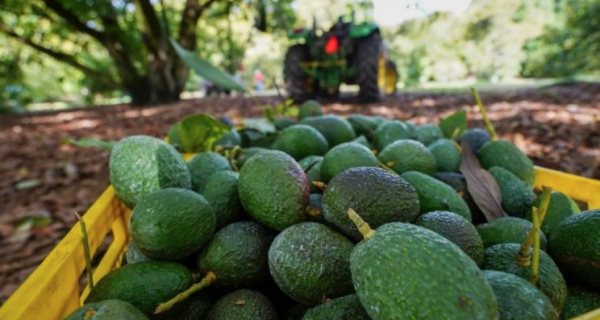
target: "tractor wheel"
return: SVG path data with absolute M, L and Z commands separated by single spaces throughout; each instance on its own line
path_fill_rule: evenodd
M 296 103 L 300 103 L 313 97 L 313 93 L 312 78 L 305 74 L 301 67 L 301 63 L 304 62 L 309 61 L 309 57 L 308 48 L 304 45 L 294 45 L 289 48 L 284 60 L 284 79 L 287 91 L 291 99 L 293 99 Z
M 398 81 L 398 75 L 396 65 L 395 63 L 389 60 L 386 61 L 385 78 L 385 94 L 388 95 L 394 95 L 396 92 L 396 85 Z
M 380 69 L 385 69 L 385 63 L 381 60 L 385 57 L 380 34 L 374 33 L 361 40 L 358 44 L 356 54 L 357 58 L 356 63 L 356 81 L 359 86 L 359 99 L 364 102 L 376 102 L 381 100 L 385 95 L 385 85 L 381 82 Z

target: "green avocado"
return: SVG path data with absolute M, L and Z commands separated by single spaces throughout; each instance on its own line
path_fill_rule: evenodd
M 379 152 L 378 156 L 378 160 L 400 174 L 409 171 L 416 171 L 424 173 L 428 175 L 433 175 L 436 171 L 437 164 L 434 156 L 431 151 L 418 141 L 410 140 L 399 140 L 392 143 Z
M 406 121 L 404 122 L 408 128 L 409 132 L 409 138 L 412 139 L 416 140 L 417 138 L 417 126 L 413 123 L 409 121 Z
M 372 150 L 372 146 L 371 145 L 367 139 L 363 134 L 352 141 L 353 142 L 360 144 L 366 147 L 370 150 Z
M 378 127 L 375 133 L 374 141 L 374 146 L 379 150 L 383 150 L 387 146 L 392 143 L 398 140 L 407 139 L 411 138 L 410 133 L 408 126 L 404 123 L 400 121 L 395 120 L 385 122 Z
M 141 199 L 133 210 L 130 220 L 130 232 L 138 247 L 145 256 L 155 260 L 175 260 L 184 258 L 191 255 L 207 242 L 215 230 L 216 226 L 216 217 L 213 209 L 204 197 L 190 190 L 170 188 L 153 193 Z
M 276 130 L 281 131 L 287 128 L 296 124 L 297 122 L 294 120 L 288 117 L 279 117 L 275 119 L 273 123 L 276 129 Z
M 310 194 L 310 203 L 308 207 L 307 206 L 307 211 L 311 212 L 312 214 L 307 215 L 307 221 L 318 222 L 327 225 L 329 224 L 325 219 L 323 215 L 322 198 L 322 194 L 318 193 Z
M 257 142 L 265 138 L 265 134 L 255 129 L 247 128 L 246 128 L 239 131 L 238 132 L 241 138 L 242 144 L 241 142 L 241 147 L 245 149 L 254 147 Z
M 502 207 L 508 215 L 518 217 L 523 217 L 527 212 L 531 210 L 535 196 L 531 187 L 522 181 L 516 176 L 509 171 L 501 167 L 491 167 L 488 171 L 494 178 L 500 188 L 502 200 Z
M 428 146 L 428 148 L 434 156 L 437 167 L 437 171 L 444 172 L 459 172 L 460 162 L 461 164 L 462 155 L 458 148 L 458 145 L 454 141 L 447 139 L 439 139 Z
M 236 161 L 238 168 L 242 168 L 245 163 L 249 158 L 258 153 L 264 151 L 268 150 L 269 149 L 258 147 L 249 147 L 251 148 L 246 148 L 241 150 L 237 156 Z
M 372 320 L 370 318 L 362 306 L 358 298 L 355 294 L 351 294 L 328 301 L 314 308 L 308 310 L 305 314 L 302 320 L 331 320 L 335 319 L 354 320 Z
M 422 214 L 434 211 L 448 211 L 456 213 L 470 221 L 471 221 L 471 213 L 465 201 L 453 188 L 442 182 L 432 177 L 422 173 L 413 171 L 402 173 L 401 177 L 407 181 L 415 188 L 418 195 L 420 206 L 420 213 Z
M 417 126 L 416 131 L 417 140 L 423 144 L 423 145 L 428 146 L 439 139 L 442 139 L 444 136 L 442 130 L 438 126 L 431 124 L 424 124 Z
M 189 189 L 191 187 L 190 174 L 181 156 L 173 147 L 158 139 L 147 136 L 132 136 L 120 140 L 112 149 L 109 162 L 110 180 L 119 199 L 128 207 L 132 209 L 140 198 L 156 191 L 169 187 Z
M 379 124 L 373 117 L 366 116 L 358 114 L 354 114 L 349 116 L 347 120 L 352 126 L 357 135 L 362 135 L 371 139 L 373 138 Z
M 183 301 L 178 303 L 171 309 L 163 313 L 152 315 L 150 320 L 206 320 L 209 312 L 216 299 L 213 292 L 203 291 L 192 295 Z
M 530 230 L 534 226 L 531 222 L 524 219 L 513 217 L 502 217 L 483 224 L 481 224 L 476 227 L 483 241 L 484 247 L 487 248 L 498 244 L 507 243 L 515 243 L 520 244 L 524 242 Z M 547 246 L 547 239 L 544 233 L 540 231 L 540 245 L 542 250 L 545 250 Z
M 488 132 L 479 128 L 472 129 L 468 129 L 461 135 L 459 139 L 459 143 L 466 141 L 475 155 L 479 156 L 480 150 L 482 146 L 490 140 L 490 136 Z
M 227 132 L 220 138 L 213 143 L 213 148 L 220 147 L 228 147 L 241 146 L 242 144 L 242 138 L 235 128 L 228 132 Z
M 141 311 L 137 309 L 130 303 L 118 300 L 110 299 L 112 300 L 106 300 L 94 303 L 89 303 L 79 308 L 66 318 L 65 320 L 116 320 L 114 319 L 123 320 L 149 320 Z
M 550 236 L 552 230 L 556 228 L 557 225 L 565 219 L 573 215 L 580 213 L 580 210 L 576 203 L 570 198 L 561 192 L 553 191 L 551 194 L 551 199 L 549 204 L 542 224 L 541 229 L 546 235 Z M 525 214 L 525 219 L 532 221 L 532 211 L 530 210 Z M 539 207 L 541 200 L 541 194 L 533 203 L 534 206 Z
M 283 320 L 302 320 L 303 317 L 309 308 L 301 304 L 296 304 L 296 305 L 289 309 L 285 314 L 283 318 Z
M 271 149 L 283 151 L 297 160 L 299 160 L 311 155 L 323 155 L 328 151 L 329 147 L 328 142 L 319 131 L 307 125 L 294 125 L 283 130 L 273 145 Z
M 479 159 L 483 168 L 488 169 L 495 167 L 501 167 L 506 169 L 511 172 L 524 182 L 531 186 L 534 184 L 535 178 L 535 173 L 532 161 L 511 142 L 506 140 L 498 140 L 496 141 L 490 141 L 484 144 L 480 150 Z
M 306 174 L 308 181 L 311 193 L 321 192 L 321 189 L 314 185 L 313 184 L 314 181 L 321 181 L 321 169 L 323 157 L 321 156 L 310 156 L 298 161 L 298 163 L 302 169 Z
M 341 232 L 357 242 L 363 238 L 347 215 L 349 207 L 357 212 L 371 227 L 376 228 L 386 223 L 393 222 L 413 222 L 419 214 L 419 201 L 417 193 L 413 187 L 403 179 L 380 168 L 368 167 L 359 167 L 346 170 L 338 175 L 328 184 L 323 196 L 323 214 L 326 220 L 333 225 Z
M 482 320 L 497 319 L 499 315 L 498 307 L 492 288 L 474 261 L 452 242 L 430 230 L 417 226 L 404 223 L 388 223 L 378 228 L 373 237 L 357 244 L 352 253 L 350 263 L 354 287 L 362 305 L 372 319 L 383 320 L 412 319 L 437 319 L 443 315 L 443 319 L 454 320 L 480 319 Z
M 146 261 L 127 265 L 111 271 L 100 280 L 91 291 L 85 302 L 86 304 L 111 299 L 121 300 L 130 303 L 138 309 L 148 316 L 153 315 L 156 308 L 160 303 L 168 301 L 192 285 L 193 281 L 192 273 L 182 265 L 176 263 L 170 262 Z
M 306 175 L 295 160 L 281 151 L 266 151 L 257 154 L 248 160 L 240 172 L 239 184 L 238 189 L 241 202 L 248 213 L 259 222 L 273 229 L 280 231 L 294 224 L 305 221 L 305 209 L 309 202 L 309 187 Z
M 489 270 L 485 270 L 484 275 L 492 287 L 498 303 L 500 314 L 500 320 L 514 320 L 518 319 L 537 320 L 558 320 L 558 314 L 551 302 L 539 289 L 532 285 L 527 281 L 515 275 L 504 272 Z
M 230 171 L 231 167 L 229 162 L 226 158 L 215 152 L 205 152 L 203 153 L 199 153 L 187 162 L 187 166 L 191 175 L 192 189 L 198 193 L 202 193 L 210 176 L 219 171 Z
M 267 256 L 273 237 L 269 231 L 255 222 L 243 221 L 230 224 L 217 232 L 207 245 L 203 247 L 197 258 L 197 266 L 202 276 L 212 271 L 216 276 L 215 287 L 239 288 L 257 285 L 268 278 L 269 273 Z
M 484 248 L 482 240 L 476 228 L 468 220 L 457 214 L 445 211 L 435 211 L 420 215 L 414 224 L 423 227 L 433 231 L 441 235 L 455 244 L 469 256 L 480 266 L 483 261 L 483 254 Z
M 338 145 L 327 152 L 323 159 L 321 166 L 321 176 L 322 182 L 327 183 L 341 172 L 348 169 L 358 167 L 378 167 L 379 165 L 377 158 L 373 155 L 372 151 L 360 144 L 353 142 L 349 142 Z
M 355 245 L 342 235 L 330 229 L 325 225 L 313 222 L 306 222 L 291 226 L 280 233 L 273 242 L 269 250 L 269 267 L 271 275 L 281 290 L 293 299 L 305 305 L 313 306 L 327 298 L 334 298 L 352 293 L 354 289 L 352 285 L 349 264 L 350 255 Z
M 322 116 L 324 113 L 321 105 L 318 101 L 314 100 L 307 100 L 300 106 L 298 116 L 299 120 L 302 120 L 306 118 L 311 117 Z
M 585 211 L 579 214 L 568 217 L 556 226 L 549 239 L 549 253 L 563 272 L 564 272 L 571 278 L 582 283 L 588 288 L 594 290 L 600 290 L 600 209 Z
M 514 274 L 528 281 L 530 280 L 531 274 L 531 267 L 521 267 L 516 264 L 516 258 L 521 246 L 520 244 L 513 243 L 497 244 L 484 250 L 484 261 L 482 269 L 487 270 L 495 270 Z M 560 312 L 564 304 L 566 296 L 566 283 L 559 269 L 550 256 L 543 251 L 540 251 L 539 270 L 539 280 L 537 286 L 551 301 L 555 309 Z
M 269 299 L 259 292 L 245 289 L 230 293 L 218 300 L 211 309 L 206 320 L 278 320 L 277 312 Z
M 232 222 L 240 220 L 243 214 L 243 208 L 239 198 L 238 187 L 239 173 L 231 171 L 219 171 L 210 176 L 202 194 L 212 207 L 216 217 L 216 229 L 220 229 Z
M 139 262 L 148 261 L 153 260 L 146 256 L 142 253 L 133 239 L 131 238 L 126 251 L 125 257 L 127 264 L 131 264 Z
M 566 320 L 571 319 L 584 314 L 593 310 L 600 308 L 600 293 L 592 291 L 578 287 L 572 286 L 567 286 L 567 296 L 565 304 L 561 313 L 561 320 Z
M 311 117 L 303 119 L 300 124 L 308 125 L 319 131 L 327 140 L 330 148 L 345 142 L 349 142 L 356 138 L 354 130 L 348 121 L 335 115 L 327 115 L 325 116 Z

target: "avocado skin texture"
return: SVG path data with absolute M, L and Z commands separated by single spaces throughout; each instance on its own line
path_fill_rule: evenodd
M 372 146 L 371 145 L 367 139 L 364 135 L 360 135 L 362 136 L 359 136 L 351 142 L 354 142 L 360 144 L 364 146 L 370 150 L 372 150 Z
M 409 121 L 406 121 L 404 122 L 408 129 L 409 133 L 409 138 L 412 139 L 416 140 L 417 138 L 417 126 L 413 123 Z
M 318 222 L 326 225 L 332 227 L 330 223 L 326 221 L 323 215 L 322 198 L 322 194 L 318 193 L 313 193 L 311 194 L 310 195 L 310 202 L 309 206 L 307 210 L 309 209 L 315 212 L 320 212 L 320 214 L 316 215 L 307 215 L 307 221 Z
M 432 176 L 436 171 L 437 165 L 434 156 L 431 151 L 418 141 L 408 140 L 399 140 L 390 144 L 378 153 L 378 160 L 384 164 L 390 167 L 400 174 L 409 171 L 418 171 Z
M 476 228 L 468 220 L 457 214 L 445 211 L 434 211 L 419 216 L 414 224 L 433 231 L 449 240 L 456 245 L 475 261 L 477 265 L 481 265 L 483 261 L 483 254 L 484 248 L 482 240 Z
M 416 127 L 417 140 L 426 146 L 428 146 L 439 139 L 442 139 L 444 136 L 442 130 L 438 126 L 431 124 L 423 124 Z
M 488 171 L 494 178 L 500 188 L 502 199 L 501 205 L 508 215 L 518 217 L 522 217 L 531 209 L 535 196 L 531 187 L 522 181 L 516 176 L 509 171 L 501 167 L 491 167 Z
M 468 142 L 471 149 L 476 156 L 479 156 L 480 150 L 482 146 L 490 140 L 490 136 L 488 132 L 482 129 L 478 128 L 469 129 L 464 132 L 459 139 L 459 143 L 462 143 L 464 141 Z
M 301 304 L 296 304 L 296 305 L 289 309 L 285 314 L 282 320 L 302 320 L 303 316 L 305 315 L 309 308 Z
M 580 213 L 580 210 L 576 203 L 570 198 L 564 194 L 560 192 L 553 191 L 551 194 L 551 199 L 545 215 L 544 221 L 541 226 L 541 230 L 547 235 L 550 236 L 553 229 L 555 229 L 558 224 L 568 217 Z M 532 213 L 530 209 L 525 215 L 525 219 L 532 221 Z M 533 203 L 534 206 L 539 207 L 541 200 L 541 194 Z
M 200 292 L 193 294 L 185 300 L 177 304 L 171 309 L 163 313 L 152 315 L 150 320 L 206 320 L 209 311 L 216 300 L 213 293 L 205 289 Z
M 65 320 L 113 320 L 117 319 L 122 320 L 148 320 L 148 317 L 129 303 L 123 301 L 110 299 L 112 300 L 106 300 L 94 303 L 89 303 L 79 308 L 66 318 Z M 91 317 L 89 316 L 91 312 L 95 312 Z
M 238 187 L 239 173 L 231 171 L 220 171 L 210 176 L 206 184 L 203 194 L 202 194 L 212 207 L 216 217 L 216 229 L 220 229 L 232 222 L 240 220 L 243 214 L 243 208 L 239 199 Z
M 111 299 L 115 299 L 128 302 L 148 316 L 153 315 L 156 307 L 161 303 L 169 300 L 192 285 L 193 281 L 192 274 L 182 265 L 176 263 L 170 262 L 147 261 L 123 266 L 110 272 L 102 278 L 90 292 L 89 296 L 85 301 L 86 304 Z
M 351 256 L 351 269 L 354 286 L 362 305 L 373 320 L 436 319 L 443 315 L 444 319 L 464 320 L 469 319 L 497 319 L 499 313 L 497 303 L 491 287 L 474 261 L 450 241 L 432 231 L 418 226 L 402 223 L 388 223 L 378 228 L 375 235 L 370 239 L 357 244 Z
M 477 225 L 477 229 L 483 241 L 484 247 L 488 248 L 495 245 L 505 243 L 514 243 L 521 244 L 525 241 L 530 229 L 534 226 L 531 222 L 524 219 L 513 217 L 502 217 L 483 224 Z M 547 238 L 543 232 L 540 232 L 540 246 L 543 251 L 547 248 Z
M 567 320 L 578 316 L 586 313 L 593 310 L 600 308 L 600 293 L 592 291 L 578 287 L 572 286 L 567 286 L 567 292 L 568 292 L 565 304 L 561 313 L 561 320 Z
M 327 141 L 319 131 L 307 125 L 295 125 L 283 130 L 273 145 L 271 149 L 283 151 L 297 160 L 299 160 L 311 155 L 324 155 L 329 150 L 329 145 Z
M 416 190 L 403 179 L 380 168 L 366 167 L 347 169 L 330 181 L 323 195 L 323 214 L 326 220 L 344 234 L 355 241 L 359 241 L 363 238 L 353 222 L 349 219 L 347 212 L 349 208 L 355 210 L 372 228 L 376 228 L 386 223 L 393 222 L 413 222 L 419 214 L 419 201 Z
M 131 264 L 139 262 L 148 261 L 149 261 L 153 260 L 149 258 L 142 253 L 136 244 L 134 239 L 130 238 L 130 242 L 129 242 L 125 256 L 125 257 L 127 264 Z
M 351 142 L 347 142 L 339 145 L 333 148 L 324 156 L 321 168 L 321 176 L 322 182 L 327 183 L 341 172 L 348 169 L 358 167 L 378 167 L 379 164 L 377 159 L 369 149 L 357 143 Z
M 309 202 L 309 190 L 308 181 L 305 173 L 293 158 L 280 151 L 266 151 L 257 154 L 247 161 L 240 173 L 238 190 L 242 204 L 248 213 L 259 222 L 273 229 L 280 231 L 294 224 L 305 221 L 305 209 Z
M 318 193 L 322 192 L 320 188 L 316 187 L 313 183 L 315 181 L 321 181 L 321 169 L 323 157 L 321 156 L 310 156 L 298 161 L 298 163 L 302 169 L 306 174 L 308 181 L 311 194 L 312 193 Z
M 206 320 L 278 320 L 277 312 L 269 299 L 262 294 L 256 291 L 248 290 L 244 289 L 230 293 L 217 301 L 211 309 Z
M 288 117 L 278 117 L 280 118 L 276 118 L 273 123 L 276 129 L 276 130 L 280 131 L 285 129 L 296 124 L 297 122 L 294 120 Z
M 461 152 L 458 150 L 457 145 L 454 141 L 447 139 L 439 139 L 428 146 L 428 148 L 434 156 L 437 167 L 437 171 L 444 172 L 458 172 L 460 165 L 462 157 Z
M 309 306 L 315 306 L 325 298 L 334 298 L 354 292 L 351 280 L 349 260 L 354 246 L 351 241 L 342 235 L 330 229 L 325 225 L 313 222 L 306 222 L 294 225 L 281 232 L 274 240 L 269 250 L 269 267 L 271 275 L 281 290 L 296 301 Z
M 192 189 L 198 193 L 202 193 L 210 176 L 219 171 L 230 171 L 231 167 L 228 160 L 224 157 L 214 152 L 206 152 L 202 153 L 199 153 L 186 163 L 191 175 L 192 185 Z
M 214 285 L 218 287 L 237 288 L 255 285 L 268 278 L 269 273 L 268 264 L 268 251 L 274 236 L 265 228 L 255 222 L 243 221 L 230 224 L 218 231 L 207 245 L 201 251 L 197 259 L 197 268 L 203 276 L 210 271 L 215 272 L 217 279 Z
M 238 168 L 242 168 L 246 161 L 251 157 L 256 154 L 260 152 L 270 150 L 265 148 L 259 147 L 248 147 L 250 148 L 246 148 L 242 149 L 237 157 L 236 162 Z
M 398 140 L 410 138 L 410 132 L 408 126 L 404 123 L 397 120 L 387 121 L 380 125 L 377 129 L 375 133 L 374 141 L 374 146 L 379 150 L 383 150 L 387 146 L 392 143 Z
M 142 198 L 132 213 L 130 220 L 130 233 L 142 253 L 150 259 L 159 260 L 175 260 L 184 258 L 192 254 L 208 241 L 215 230 L 216 224 L 215 214 L 209 203 L 200 195 L 192 191 L 183 189 L 168 188 L 159 191 Z
M 379 125 L 377 121 L 372 117 L 362 115 L 358 114 L 353 114 L 348 117 L 348 121 L 352 126 L 358 136 L 362 135 L 371 139 L 373 138 L 376 130 Z
M 419 172 L 410 171 L 402 174 L 401 177 L 407 181 L 415 188 L 418 195 L 420 206 L 420 213 L 422 214 L 434 211 L 449 211 L 460 215 L 469 221 L 471 221 L 471 213 L 466 203 L 454 189 L 446 184 L 427 175 Z
M 181 156 L 173 147 L 158 139 L 147 136 L 132 136 L 120 140 L 112 149 L 109 162 L 110 180 L 119 199 L 129 208 L 133 209 L 140 198 L 161 189 L 172 187 L 177 188 L 189 189 L 191 185 L 190 175 Z
M 227 132 L 220 138 L 213 143 L 213 148 L 214 150 L 217 146 L 226 147 L 240 146 L 242 143 L 242 139 L 240 135 L 237 131 L 236 129 L 232 129 L 231 131 Z
M 307 311 L 302 319 L 303 320 L 331 320 L 335 319 L 354 320 L 371 320 L 362 306 L 358 298 L 355 294 L 351 294 L 328 301 Z
M 550 300 L 537 288 L 524 279 L 512 274 L 498 271 L 487 270 L 483 273 L 492 287 L 498 303 L 500 314 L 500 320 L 519 320 L 523 319 L 532 320 L 558 320 L 559 315 L 554 308 Z
M 476 225 L 480 223 L 488 222 L 487 220 L 477 205 L 474 201 L 471 195 L 468 190 L 465 177 L 461 173 L 443 172 L 437 172 L 434 176 L 436 179 L 443 182 L 451 187 L 464 199 L 468 206 L 472 216 L 472 223 Z
M 501 167 L 506 169 L 511 172 L 524 182 L 531 186 L 534 184 L 535 178 L 535 173 L 532 161 L 511 142 L 507 140 L 498 140 L 496 141 L 490 141 L 484 144 L 480 150 L 479 159 L 483 168 L 488 169 L 495 167 Z
M 306 118 L 301 121 L 300 124 L 308 125 L 319 131 L 327 140 L 330 148 L 345 142 L 349 142 L 356 138 L 354 130 L 348 121 L 337 116 L 331 115 L 324 115 L 326 116 L 310 117 Z
M 311 117 L 321 116 L 324 114 L 322 108 L 321 104 L 318 101 L 314 100 L 306 100 L 300 107 L 298 116 L 299 120 L 302 120 L 306 118 Z
M 568 217 L 561 222 L 552 233 L 549 240 L 549 253 L 564 273 L 570 277 L 583 284 L 589 289 L 600 290 L 600 247 L 600 209 L 583 212 L 579 214 Z
M 562 310 L 567 294 L 565 281 L 559 269 L 550 256 L 543 251 L 540 251 L 539 280 L 537 286 L 551 301 L 555 309 L 559 312 Z M 484 250 L 484 261 L 482 269 L 487 270 L 495 270 L 514 274 L 528 281 L 529 281 L 531 267 L 519 267 L 516 263 L 516 257 L 522 245 L 514 243 L 497 244 Z

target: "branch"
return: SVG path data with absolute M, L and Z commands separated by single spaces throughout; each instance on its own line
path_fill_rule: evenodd
M 53 11 L 61 17 L 69 24 L 77 30 L 81 32 L 85 33 L 91 36 L 100 42 L 103 43 L 105 39 L 104 34 L 92 28 L 90 28 L 84 23 L 73 13 L 68 10 L 57 0 L 44 0 L 44 2 L 48 8 L 52 9 Z
M 0 23 L 0 31 L 12 38 L 38 51 L 48 55 L 81 71 L 87 76 L 95 79 L 101 82 L 108 84 L 112 87 L 117 88 L 117 83 L 112 79 L 111 79 L 104 74 L 81 64 L 72 55 L 55 51 L 35 43 L 29 39 L 23 37 L 17 34 L 7 25 Z
M 149 0 L 135 0 L 137 6 L 141 9 L 140 12 L 144 21 L 145 19 L 146 28 L 153 40 L 154 39 L 160 39 L 162 36 L 162 32 L 161 28 L 160 23 L 157 16 L 152 4 Z

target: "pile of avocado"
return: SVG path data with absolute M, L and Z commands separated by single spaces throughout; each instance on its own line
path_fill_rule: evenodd
M 553 191 L 540 234 L 539 281 L 534 285 L 530 282 L 531 268 L 516 264 L 517 255 L 532 226 L 532 208 L 540 206 L 540 199 L 533 190 L 535 173 L 532 161 L 508 140 L 492 140 L 487 132 L 476 127 L 447 138 L 438 126 L 356 114 L 346 117 L 325 114 L 319 102 L 309 101 L 300 107 L 297 119 L 275 118 L 276 133 L 249 136 L 240 126 L 232 131 L 238 138 L 234 146 L 238 152 L 222 152 L 223 148 L 197 154 L 187 162 L 174 147 L 154 137 L 130 136 L 115 144 L 110 157 L 110 178 L 117 196 L 132 212 L 129 225 L 130 241 L 123 265 L 97 281 L 82 307 L 69 316 L 67 320 L 148 319 L 195 320 L 375 320 L 425 319 L 538 320 L 568 319 L 600 307 L 600 209 L 581 212 L 577 204 L 565 194 Z M 495 179 L 501 194 L 501 206 L 507 216 L 488 221 L 479 209 L 460 170 L 464 150 L 460 146 L 468 145 L 483 167 Z

